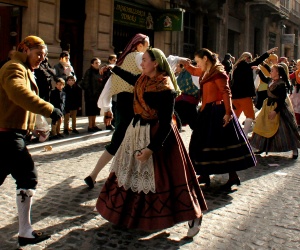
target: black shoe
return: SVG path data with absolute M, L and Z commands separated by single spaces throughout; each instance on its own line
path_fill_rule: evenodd
M 60 138 L 64 138 L 64 135 L 60 134 L 57 134 L 57 137 Z
M 97 132 L 92 128 L 88 128 L 88 132 Z
M 50 140 L 54 140 L 59 139 L 58 135 L 52 135 L 54 136 L 50 136 L 49 139 Z
M 241 183 L 239 177 L 235 178 L 230 180 L 231 179 L 229 179 L 226 184 L 222 185 L 221 188 L 222 189 L 227 190 L 231 190 L 231 188 L 233 185 L 237 185 L 237 186 L 241 185 Z
M 96 126 L 92 128 L 96 131 L 102 131 L 102 129 Z
M 52 236 L 50 235 L 44 234 L 43 232 L 33 231 L 32 234 L 34 237 L 35 238 L 30 238 L 20 237 L 19 235 L 18 240 L 19 246 L 25 246 L 31 244 L 36 244 L 45 240 L 49 239 Z
M 69 135 L 69 133 L 68 129 L 64 129 L 64 132 L 63 132 L 65 135 Z
M 297 159 L 298 157 L 298 150 L 293 150 L 292 160 L 293 159 Z
M 72 132 L 76 134 L 79 134 L 79 131 L 75 129 L 73 129 Z
M 199 184 L 205 183 L 205 186 L 208 187 L 210 186 L 210 177 L 207 175 L 202 175 L 198 177 L 198 180 Z
M 112 125 L 108 125 L 107 127 L 106 125 L 106 130 L 111 130 L 111 131 L 115 130 L 115 127 Z
M 96 182 L 92 180 L 93 179 L 89 176 L 84 179 L 84 180 L 86 184 L 86 186 L 87 184 L 89 188 L 92 189 L 94 188 L 94 185 Z

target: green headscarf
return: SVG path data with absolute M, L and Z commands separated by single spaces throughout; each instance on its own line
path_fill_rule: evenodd
M 177 82 L 174 73 L 171 68 L 164 53 L 159 49 L 155 48 L 153 48 L 148 50 L 151 50 L 154 56 L 160 67 L 160 69 L 166 72 L 170 78 L 174 86 L 174 88 L 177 93 L 178 96 L 179 94 L 180 96 L 181 92 L 177 84 Z

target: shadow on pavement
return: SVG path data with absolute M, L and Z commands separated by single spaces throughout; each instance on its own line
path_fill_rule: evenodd
M 208 206 L 208 210 L 204 213 L 209 213 L 220 208 L 231 204 L 233 199 L 231 195 L 232 193 L 237 192 L 239 188 L 243 188 L 243 182 L 258 178 L 262 176 L 270 174 L 275 172 L 280 171 L 286 168 L 294 166 L 297 164 L 297 161 L 287 157 L 275 155 L 270 154 L 266 156 L 257 155 L 256 157 L 258 162 L 257 166 L 241 171 L 237 172 L 241 180 L 241 186 L 237 187 L 233 186 L 231 191 L 222 190 L 221 186 L 227 182 L 228 178 L 228 174 L 216 175 L 211 177 L 211 183 L 210 187 L 201 186 L 202 191 L 206 200 Z

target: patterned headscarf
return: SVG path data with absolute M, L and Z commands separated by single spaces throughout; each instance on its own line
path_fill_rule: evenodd
M 149 41 L 149 37 L 143 34 L 139 33 L 132 38 L 126 46 L 120 57 L 118 59 L 116 65 L 119 66 L 122 64 L 126 56 L 130 53 L 136 50 L 137 49 L 137 45 L 144 42 L 147 38 Z
M 151 50 L 157 62 L 158 63 L 161 70 L 166 72 L 167 74 L 170 78 L 174 86 L 174 88 L 178 95 L 180 95 L 181 92 L 177 84 L 177 82 L 173 71 L 171 68 L 170 64 L 169 64 L 167 59 L 165 55 L 161 50 L 156 48 L 153 48 L 149 50 Z
M 42 46 L 47 47 L 45 43 L 40 37 L 34 36 L 28 36 L 18 45 L 17 50 L 17 51 L 22 52 L 27 49 L 31 49 L 38 48 L 40 46 Z

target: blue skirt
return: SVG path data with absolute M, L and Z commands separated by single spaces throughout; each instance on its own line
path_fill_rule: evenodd
M 200 175 L 221 174 L 227 173 L 235 171 L 243 170 L 256 165 L 257 162 L 248 140 L 245 135 L 235 114 L 233 114 L 233 118 L 226 127 L 223 127 L 223 118 L 225 114 L 225 108 L 223 103 L 219 105 L 212 103 L 208 103 L 203 110 L 198 112 L 196 125 L 191 137 L 189 148 L 189 153 L 195 169 L 196 173 Z

